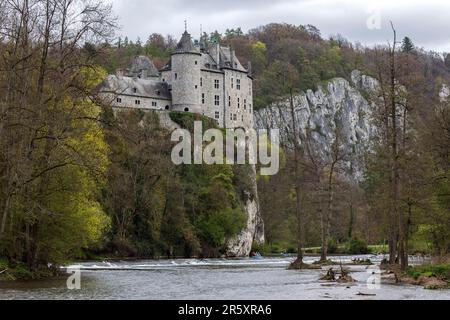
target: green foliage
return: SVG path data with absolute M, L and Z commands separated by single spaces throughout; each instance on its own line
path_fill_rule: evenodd
M 148 257 L 169 256 L 218 255 L 225 247 L 226 241 L 238 233 L 245 227 L 244 196 L 253 197 L 254 193 L 246 168 L 226 165 L 182 165 L 177 167 L 172 164 L 170 156 L 172 145 L 170 141 L 170 132 L 159 126 L 159 119 L 155 113 L 134 111 L 127 112 L 123 111 L 116 116 L 116 126 L 108 130 L 108 138 L 113 152 L 111 156 L 112 162 L 109 171 L 108 185 L 105 194 L 104 205 L 113 222 L 113 231 L 111 235 L 111 250 L 119 255 Z M 184 128 L 194 130 L 194 121 L 202 120 L 204 130 L 216 126 L 215 121 L 196 114 L 171 112 L 170 118 Z M 123 198 L 123 194 L 130 195 Z
M 346 251 L 350 254 L 365 254 L 369 253 L 369 250 L 366 243 L 362 240 L 356 238 L 352 238 L 348 243 L 346 247 Z
M 450 281 L 450 264 L 440 264 L 436 265 L 432 264 L 426 264 L 428 265 L 414 266 L 410 267 L 406 269 L 407 274 L 416 279 L 420 277 L 421 276 L 432 277 L 436 277 L 443 280 Z
M 334 237 L 330 237 L 330 239 L 328 241 L 328 252 L 329 254 L 333 254 L 337 253 L 339 248 L 338 245 L 337 241 Z
M 180 112 L 170 111 L 169 115 L 172 121 L 173 121 L 182 127 L 192 132 L 194 131 L 194 121 L 201 121 L 203 130 L 206 130 L 212 128 L 217 128 L 217 122 L 213 119 L 203 116 L 199 114 L 184 112 Z
M 402 44 L 401 48 L 403 53 L 410 53 L 414 51 L 415 49 L 415 47 L 412 41 L 409 37 L 405 37 L 402 42 Z

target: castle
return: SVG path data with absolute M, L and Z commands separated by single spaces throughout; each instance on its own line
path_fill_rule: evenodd
M 109 75 L 102 85 L 101 93 L 111 97 L 111 103 L 114 108 L 136 108 L 146 110 L 162 110 L 197 113 L 216 120 L 219 126 L 223 128 L 253 128 L 253 82 L 250 64 L 247 69 L 243 67 L 230 47 L 222 46 L 218 43 L 206 45 L 202 42 L 193 42 L 190 34 L 186 30 L 171 56 L 169 63 L 159 71 L 145 55 L 136 57 L 131 67 L 124 72 L 119 70 L 116 75 Z

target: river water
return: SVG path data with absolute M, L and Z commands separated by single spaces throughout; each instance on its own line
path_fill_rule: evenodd
M 287 267 L 295 258 L 267 258 L 262 260 L 242 259 L 229 260 L 223 259 L 189 260 L 153 260 L 106 262 L 88 262 L 70 266 L 81 270 L 81 290 L 67 290 L 66 278 L 41 281 L 0 283 L 0 299 L 151 299 L 156 300 L 175 299 L 184 300 L 188 299 L 199 300 L 207 299 L 244 300 L 248 299 L 273 300 L 305 300 L 310 299 L 345 300 L 368 299 L 366 300 L 423 299 L 429 300 L 440 299 L 450 300 L 450 290 L 432 291 L 426 290 L 419 286 L 393 284 L 383 282 L 379 288 L 369 287 L 367 281 L 369 277 L 373 278 L 375 269 L 368 270 L 366 266 L 349 266 L 352 276 L 357 282 L 353 284 L 339 284 L 319 281 L 321 274 L 325 273 L 326 267 L 322 270 L 310 270 L 288 271 Z M 355 258 L 371 258 L 374 263 L 381 261 L 382 256 L 348 256 L 346 257 L 333 257 L 335 261 L 349 262 Z M 311 263 L 318 258 L 306 257 L 306 262 Z M 359 295 L 359 293 L 371 295 Z

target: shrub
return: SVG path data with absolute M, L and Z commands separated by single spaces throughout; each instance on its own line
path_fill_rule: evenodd
M 328 244 L 328 253 L 330 254 L 334 254 L 338 252 L 338 245 L 336 239 L 332 237 L 332 238 L 329 239 Z
M 347 246 L 347 252 L 350 254 L 365 254 L 369 253 L 369 250 L 367 244 L 362 240 L 356 238 L 352 238 L 349 242 Z

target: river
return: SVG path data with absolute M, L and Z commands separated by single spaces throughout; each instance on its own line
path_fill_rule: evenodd
M 379 288 L 369 288 L 366 280 L 373 275 L 373 270 L 367 270 L 367 266 L 349 266 L 352 276 L 357 282 L 353 284 L 340 284 L 323 282 L 318 280 L 327 268 L 320 270 L 310 270 L 288 271 L 287 267 L 294 258 L 284 257 L 258 260 L 247 259 L 165 260 L 156 261 L 152 260 L 104 262 L 86 262 L 71 266 L 81 270 L 81 290 L 67 290 L 66 278 L 26 282 L 8 282 L 0 283 L 0 299 L 109 299 L 147 299 L 162 300 L 169 299 L 186 300 L 190 299 L 197 300 L 211 299 L 240 300 L 254 299 L 263 300 L 306 300 L 310 299 L 343 300 L 365 299 L 370 300 L 396 300 L 421 299 L 430 300 L 441 299 L 450 300 L 450 290 L 432 291 L 426 290 L 419 286 L 389 283 L 382 283 Z M 380 262 L 383 256 L 347 256 L 345 257 L 333 257 L 334 261 L 350 262 L 353 258 L 370 258 L 375 262 Z M 312 263 L 317 257 L 306 257 L 306 263 Z M 359 293 L 371 295 L 359 295 Z

